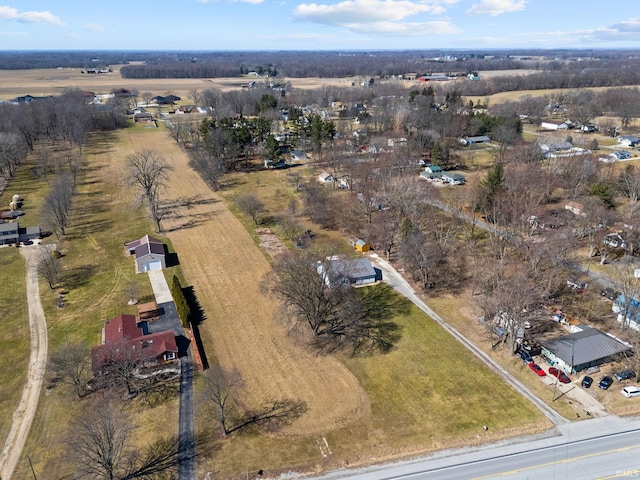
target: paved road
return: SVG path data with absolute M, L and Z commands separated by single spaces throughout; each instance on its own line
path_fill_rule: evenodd
M 178 480 L 195 480 L 195 434 L 193 388 L 193 365 L 189 343 L 182 326 L 163 271 L 149 271 L 148 274 L 158 307 L 164 312 L 160 319 L 148 323 L 149 334 L 169 330 L 173 330 L 178 345 L 181 371 L 180 384 L 179 425 L 179 433 Z
M 314 478 L 326 480 L 346 479 L 359 480 L 389 480 L 393 479 L 436 480 L 467 479 L 480 480 L 498 479 L 507 480 L 569 479 L 582 480 L 613 478 L 640 478 L 640 418 L 625 419 L 609 417 L 562 425 L 557 428 L 554 435 L 522 438 L 518 442 L 510 441 L 482 447 L 441 452 L 424 458 L 348 471 L 335 471 L 323 476 Z
M 34 245 L 29 247 L 21 247 L 20 252 L 26 258 L 27 271 L 26 280 L 30 335 L 31 339 L 30 352 L 30 358 L 26 381 L 20 402 L 14 414 L 11 428 L 0 457 L 0 478 L 10 480 L 20 458 L 35 415 L 43 383 L 46 367 L 48 343 L 46 321 L 40 298 L 38 276 L 38 253 L 44 248 L 55 249 L 55 245 L 47 246 Z

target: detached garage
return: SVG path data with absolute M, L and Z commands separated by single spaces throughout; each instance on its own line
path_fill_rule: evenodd
M 137 273 L 147 272 L 151 270 L 160 270 L 166 268 L 165 251 L 164 243 L 157 239 L 146 235 L 140 239 L 125 243 L 125 248 L 128 254 L 135 256 Z

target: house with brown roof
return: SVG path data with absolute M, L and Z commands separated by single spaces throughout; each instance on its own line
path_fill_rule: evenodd
M 126 253 L 135 257 L 136 263 L 136 273 L 146 272 L 150 270 L 158 270 L 166 268 L 166 254 L 164 244 L 159 240 L 146 234 L 139 239 L 128 242 L 124 244 Z
M 133 362 L 142 367 L 150 367 L 171 362 L 178 357 L 178 349 L 174 332 L 170 330 L 151 334 L 145 334 L 144 323 L 138 323 L 135 315 L 121 314 L 105 322 L 102 334 L 102 344 L 92 348 L 92 370 L 97 374 L 108 370 L 110 365 L 122 362 Z

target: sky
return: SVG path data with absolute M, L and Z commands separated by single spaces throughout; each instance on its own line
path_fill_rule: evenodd
M 201 51 L 326 50 L 394 50 L 552 48 L 580 49 L 585 48 L 640 48 L 640 2 L 636 0 L 438 0 L 111 0 L 40 0 L 13 0 L 9 5 L 0 1 L 0 50 L 178 50 Z

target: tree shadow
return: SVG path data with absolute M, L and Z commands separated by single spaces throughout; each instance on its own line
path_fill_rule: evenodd
M 63 277 L 63 283 L 69 288 L 77 288 L 82 286 L 86 284 L 89 280 L 97 271 L 97 266 L 92 264 L 87 264 L 65 271 Z
M 196 295 L 195 290 L 191 285 L 187 287 L 183 287 L 183 293 L 190 310 L 189 318 L 188 319 L 192 330 L 195 343 L 194 347 L 198 349 L 202 363 L 203 369 L 206 370 L 210 367 L 208 361 L 199 330 L 199 325 L 206 320 L 206 315 Z

